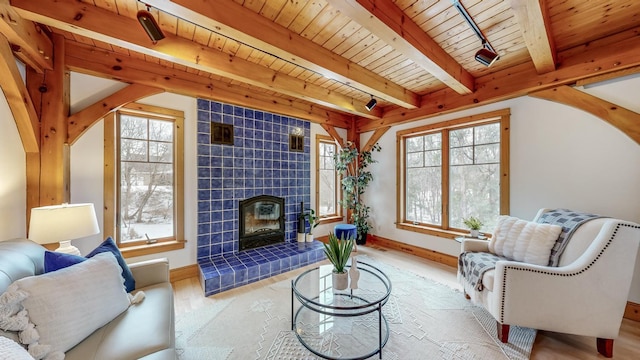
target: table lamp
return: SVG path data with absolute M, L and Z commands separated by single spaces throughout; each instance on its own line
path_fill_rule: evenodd
M 28 238 L 31 240 L 40 244 L 45 244 L 59 242 L 61 246 L 54 251 L 69 254 L 80 255 L 80 251 L 75 246 L 71 245 L 71 240 L 85 237 L 99 233 L 100 231 L 93 203 L 71 204 L 66 204 L 32 208 L 30 222 Z

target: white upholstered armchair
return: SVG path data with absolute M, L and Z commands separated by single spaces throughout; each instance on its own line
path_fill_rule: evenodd
M 585 221 L 574 230 L 560 254 L 557 266 L 537 265 L 504 259 L 495 262 L 495 267 L 484 271 L 475 284 L 470 281 L 470 270 L 462 270 L 465 253 L 474 252 L 492 257 L 489 242 L 481 240 L 467 240 L 463 241 L 458 276 L 468 298 L 488 310 L 497 321 L 498 336 L 502 342 L 508 342 L 509 325 L 513 325 L 543 330 L 596 337 L 598 352 L 607 357 L 613 357 L 613 341 L 618 335 L 625 308 L 632 279 L 640 238 L 640 226 L 634 223 L 616 219 L 600 217 Z M 537 222 L 551 210 L 541 209 L 533 222 Z M 476 266 L 467 262 L 463 267 Z

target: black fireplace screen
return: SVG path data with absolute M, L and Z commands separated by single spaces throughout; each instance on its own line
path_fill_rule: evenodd
M 239 251 L 268 245 L 285 241 L 284 206 L 284 199 L 277 197 L 266 195 L 262 195 L 240 201 L 239 206 Z

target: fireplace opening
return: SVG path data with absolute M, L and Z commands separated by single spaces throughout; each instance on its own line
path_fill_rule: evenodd
M 266 194 L 239 201 L 239 251 L 285 242 L 285 233 L 284 198 L 276 197 L 267 195 Z

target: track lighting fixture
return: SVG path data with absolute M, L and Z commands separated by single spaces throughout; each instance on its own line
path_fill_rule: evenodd
M 159 40 L 166 38 L 161 29 L 151 13 L 148 11 L 149 7 L 147 7 L 147 10 L 139 10 L 137 13 L 137 18 L 140 23 L 147 34 L 155 45 Z
M 373 94 L 371 97 L 371 99 L 365 106 L 365 107 L 367 111 L 371 111 L 377 104 L 377 100 L 373 98 Z
M 488 67 L 492 65 L 499 57 L 496 53 L 484 46 L 484 44 L 483 43 L 483 48 L 479 50 L 478 51 L 475 55 L 475 59 L 479 62 Z
M 477 25 L 460 2 L 459 0 L 451 0 L 453 5 L 458 11 L 477 36 L 482 42 L 482 47 L 475 55 L 475 59 L 479 62 L 486 66 L 491 66 L 495 61 L 499 59 L 499 55 L 497 53 L 489 43 L 480 30 Z

